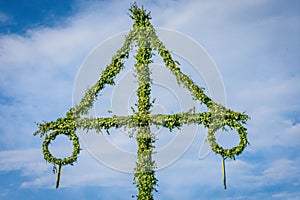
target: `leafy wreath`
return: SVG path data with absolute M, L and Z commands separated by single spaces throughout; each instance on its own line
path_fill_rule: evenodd
M 46 136 L 44 141 L 43 144 L 43 150 L 44 158 L 48 163 L 52 163 L 58 165 L 65 165 L 72 164 L 77 161 L 77 156 L 80 152 L 80 146 L 78 136 L 73 132 L 67 132 L 63 130 L 55 130 L 50 134 Z M 49 145 L 50 145 L 52 140 L 55 140 L 58 135 L 59 135 L 61 134 L 65 135 L 69 137 L 69 139 L 73 141 L 73 151 L 71 156 L 66 158 L 57 158 L 50 153 L 49 149 Z
M 56 184 L 56 188 L 60 187 L 59 186 L 61 173 L 61 167 L 64 165 L 69 165 L 67 164 L 73 165 L 73 163 L 77 161 L 77 157 L 80 152 L 80 146 L 78 137 L 73 131 L 59 130 L 54 130 L 53 132 L 48 135 L 47 134 L 43 143 L 43 151 L 44 159 L 49 163 L 53 163 L 54 165 L 53 169 L 53 173 L 56 173 L 57 171 L 56 165 L 60 166 L 59 167 L 57 179 Z M 58 158 L 52 155 L 50 151 L 49 150 L 49 144 L 50 146 L 52 140 L 55 140 L 58 135 L 60 135 L 61 134 L 65 135 L 70 138 L 69 139 L 73 141 L 73 150 L 72 155 L 66 158 Z

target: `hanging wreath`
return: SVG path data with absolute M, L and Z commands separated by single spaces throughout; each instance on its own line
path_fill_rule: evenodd
M 236 156 L 242 153 L 245 148 L 248 144 L 246 128 L 244 128 L 241 124 L 237 122 L 232 119 L 226 119 L 228 120 L 224 120 L 221 122 L 212 122 L 208 129 L 208 133 L 207 140 L 209 141 L 212 151 L 222 156 L 222 172 L 224 189 L 226 189 L 227 188 L 226 183 L 225 160 L 226 158 L 230 158 L 235 159 L 235 155 Z M 227 125 L 231 130 L 235 129 L 239 135 L 240 141 L 238 145 L 233 147 L 229 149 L 226 149 L 219 145 L 216 141 L 215 132 L 222 128 L 224 130 Z
M 56 184 L 56 188 L 60 187 L 59 186 L 60 179 L 61 173 L 61 169 L 62 165 L 68 165 L 68 164 L 72 165 L 77 159 L 77 157 L 80 151 L 80 147 L 79 140 L 77 136 L 73 131 L 65 130 L 56 130 L 54 131 L 48 135 L 47 134 L 43 143 L 43 150 L 44 158 L 47 162 L 52 163 L 54 164 L 53 171 L 55 173 L 57 172 L 56 165 L 60 166 L 59 167 L 57 179 Z M 49 150 L 49 144 L 50 146 L 52 140 L 55 140 L 58 135 L 59 135 L 61 134 L 65 135 L 69 137 L 69 139 L 73 141 L 73 150 L 72 155 L 66 158 L 58 158 L 52 155 L 50 151 Z
M 237 155 L 241 154 L 248 143 L 246 129 L 240 124 L 236 122 L 233 122 L 233 126 L 230 126 L 232 124 L 230 124 L 226 122 L 223 125 L 223 127 L 209 128 L 208 130 L 208 134 L 207 139 L 209 142 L 212 149 L 215 153 L 219 154 L 224 158 L 232 158 L 234 159 Z M 231 128 L 229 129 L 235 129 L 239 135 L 240 141 L 238 145 L 229 149 L 226 149 L 219 145 L 216 141 L 215 135 L 216 131 L 220 129 L 221 128 L 225 129 L 225 126 L 229 126 Z

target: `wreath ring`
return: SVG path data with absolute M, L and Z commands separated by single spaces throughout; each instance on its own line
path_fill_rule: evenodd
M 59 165 L 65 165 L 74 163 L 77 159 L 77 155 L 79 154 L 80 150 L 79 140 L 77 135 L 72 131 L 60 130 L 56 130 L 54 131 L 48 135 L 47 134 L 43 143 L 43 150 L 44 158 L 47 162 Z M 56 138 L 59 134 L 63 134 L 69 137 L 69 139 L 73 141 L 73 150 L 72 155 L 66 158 L 58 158 L 52 155 L 50 151 L 49 150 L 49 145 L 51 142 L 51 141 L 56 139 Z
M 221 155 L 224 159 L 228 158 L 232 158 L 234 159 L 237 155 L 241 154 L 247 145 L 248 144 L 246 128 L 245 128 L 239 123 L 233 120 L 224 120 L 224 121 L 221 126 L 209 127 L 208 132 L 207 140 L 209 141 L 211 147 L 214 152 Z M 226 126 L 230 127 L 230 129 L 235 129 L 239 135 L 240 141 L 238 145 L 233 147 L 229 149 L 226 149 L 222 147 L 216 142 L 215 133 L 215 132 L 221 128 L 225 129 L 225 125 Z

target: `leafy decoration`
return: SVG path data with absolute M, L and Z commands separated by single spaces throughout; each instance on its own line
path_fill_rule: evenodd
M 224 187 L 226 189 L 225 163 L 224 160 L 228 158 L 233 158 L 242 153 L 245 148 L 248 144 L 247 135 L 247 129 L 243 126 L 249 118 L 245 113 L 241 113 L 225 108 L 223 105 L 216 103 L 204 93 L 204 89 L 196 85 L 188 76 L 181 72 L 178 61 L 174 61 L 170 52 L 159 39 L 154 28 L 150 22 L 151 17 L 142 6 L 140 9 L 135 2 L 130 9 L 130 16 L 134 21 L 133 28 L 126 37 L 123 45 L 112 58 L 111 62 L 102 73 L 98 81 L 90 88 L 86 92 L 79 104 L 69 110 L 64 118 L 59 118 L 55 121 L 40 123 L 37 124 L 39 129 L 34 134 L 45 138 L 43 145 L 43 152 L 45 160 L 54 165 L 53 172 L 57 172 L 56 164 L 59 167 L 56 187 L 58 187 L 61 173 L 61 166 L 75 163 L 80 150 L 79 140 L 75 132 L 78 129 L 88 130 L 95 129 L 98 133 L 105 129 L 107 133 L 110 128 L 135 128 L 138 147 L 137 159 L 134 176 L 134 183 L 138 189 L 137 199 L 152 200 L 153 196 L 152 192 L 156 191 L 157 181 L 155 177 L 155 170 L 156 166 L 155 162 L 152 158 L 154 146 L 155 138 L 150 129 L 151 125 L 166 127 L 171 131 L 176 128 L 179 128 L 185 124 L 203 124 L 208 130 L 207 140 L 210 144 L 213 151 L 222 156 L 222 163 Z M 127 116 L 115 116 L 103 118 L 92 118 L 90 117 L 82 118 L 94 104 L 99 92 L 107 85 L 114 85 L 114 79 L 124 67 L 124 62 L 129 56 L 129 52 L 135 47 L 139 47 L 135 56 L 136 62 L 134 66 L 137 76 L 138 82 L 137 97 L 138 95 L 137 111 L 133 110 L 135 115 Z M 152 63 L 152 58 L 156 51 L 163 59 L 166 66 L 175 77 L 178 83 L 189 90 L 194 99 L 208 108 L 210 112 L 196 113 L 192 110 L 175 114 L 168 115 L 162 114 L 151 114 L 151 110 L 154 100 L 150 100 L 151 88 L 151 82 L 149 64 Z M 52 155 L 48 148 L 51 142 L 58 134 L 63 134 L 69 137 L 73 142 L 73 152 L 71 156 L 66 158 L 57 158 Z M 219 130 L 224 130 L 228 127 L 236 130 L 240 138 L 240 143 L 236 146 L 229 149 L 225 149 L 216 142 L 215 132 Z
M 54 130 L 54 131 L 48 135 L 47 134 L 43 143 L 43 150 L 44 158 L 47 162 L 52 163 L 54 164 L 53 171 L 55 173 L 57 172 L 56 167 L 57 164 L 59 167 L 57 179 L 56 188 L 60 187 L 59 186 L 60 181 L 61 169 L 62 165 L 64 165 L 73 164 L 77 159 L 77 155 L 79 154 L 80 150 L 79 140 L 77 136 L 74 132 L 67 130 L 58 130 Z M 66 158 L 60 159 L 53 156 L 49 150 L 49 145 L 51 142 L 51 140 L 55 140 L 56 138 L 59 134 L 63 134 L 69 137 L 69 139 L 73 141 L 73 151 L 71 156 Z

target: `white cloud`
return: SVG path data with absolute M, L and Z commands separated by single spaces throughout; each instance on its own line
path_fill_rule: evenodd
M 263 180 L 269 180 L 268 182 L 272 184 L 275 184 L 279 182 L 289 182 L 290 178 L 291 179 L 299 180 L 300 176 L 300 171 L 298 166 L 299 162 L 293 160 L 289 160 L 283 159 L 282 160 L 278 160 L 274 161 L 270 167 L 268 169 L 264 170 L 262 176 Z
M 22 171 L 24 176 L 27 176 L 32 174 L 39 175 L 40 175 L 46 171 L 48 167 L 44 165 L 45 161 L 42 160 L 41 154 L 41 150 L 39 149 L 26 149 L 22 150 L 0 151 L 0 171 L 5 172 L 17 170 L 21 170 Z
M 272 198 L 279 199 L 295 200 L 298 200 L 300 195 L 300 193 L 298 192 L 290 192 L 292 193 L 286 192 L 282 192 L 280 193 L 279 193 L 272 195 Z
M 19 187 L 36 187 L 51 188 L 55 187 L 56 174 L 52 174 L 52 165 L 46 163 L 43 159 L 42 153 L 40 149 L 27 149 L 24 150 L 0 151 L 0 171 L 4 174 L 11 171 L 19 170 L 22 172 L 22 176 L 26 177 L 30 177 L 30 179 L 24 179 L 25 181 Z M 104 166 L 92 158 L 87 152 L 83 150 L 80 155 L 78 159 L 78 163 L 76 163 L 72 166 L 62 167 L 61 187 L 86 186 L 123 186 L 128 183 L 129 179 L 131 179 L 131 175 L 126 174 L 115 171 Z
M 294 144 L 299 145 L 300 143 L 300 124 L 298 123 L 299 124 L 291 125 L 285 129 L 285 131 L 283 135 L 283 138 L 281 139 L 284 139 L 286 143 Z
M 289 185 L 292 191 L 292 187 L 296 187 L 299 185 L 300 171 L 298 167 L 299 163 L 299 159 L 294 160 L 284 159 L 274 159 L 269 163 L 264 162 L 258 163 L 246 163 L 242 161 L 233 161 L 228 163 L 228 173 L 231 177 L 232 181 L 232 186 L 239 188 L 247 188 L 250 190 L 255 190 L 259 188 L 277 186 L 281 184 Z M 287 189 L 283 187 L 281 190 L 282 192 Z M 251 186 L 248 184 L 251 183 Z
M 183 157 L 170 167 L 158 172 L 158 176 L 160 180 L 161 193 L 167 197 L 176 199 L 185 197 L 189 199 L 202 197 L 200 192 L 196 197 L 191 188 L 198 188 L 217 191 L 221 194 L 220 199 L 224 199 L 229 191 L 231 194 L 228 199 L 254 199 L 258 196 L 268 198 L 273 195 L 278 198 L 281 194 L 287 196 L 287 190 L 290 194 L 290 198 L 294 197 L 297 193 L 293 193 L 294 189 L 300 184 L 299 180 L 300 172 L 298 167 L 299 163 L 299 160 L 292 160 L 284 159 L 274 160 L 270 163 L 264 161 L 258 162 L 244 161 L 243 158 L 235 160 L 237 161 L 226 160 L 227 191 L 223 191 L 223 187 L 221 165 L 221 159 L 217 155 L 217 159 L 215 155 L 211 155 L 203 160 L 191 160 Z M 265 188 L 276 187 L 276 191 L 271 191 L 269 195 L 267 189 L 264 189 Z M 261 194 L 257 191 L 262 191 L 263 189 L 264 193 Z M 281 184 L 285 185 L 281 189 Z M 239 193 L 243 190 L 243 194 Z M 285 186 L 289 187 L 288 190 Z

